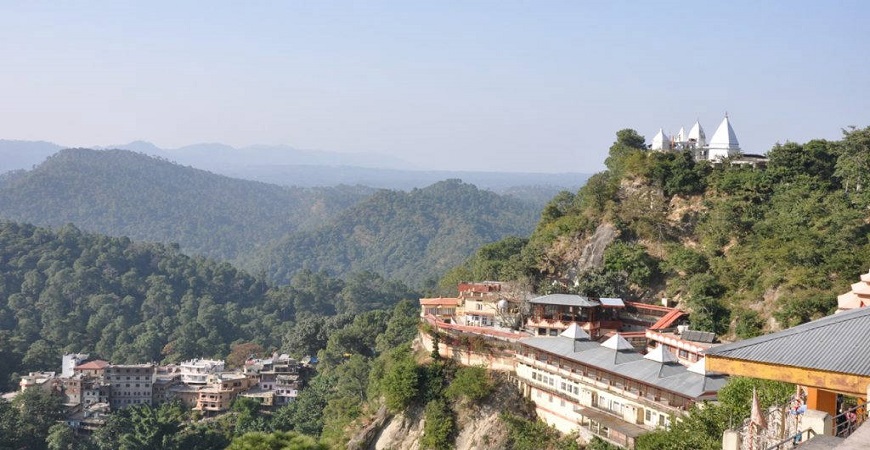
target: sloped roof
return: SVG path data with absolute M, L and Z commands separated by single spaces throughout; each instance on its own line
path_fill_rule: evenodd
M 715 339 L 715 333 L 696 330 L 686 330 L 681 333 L 681 339 L 688 341 L 704 343 L 713 343 Z
M 652 142 L 652 150 L 660 150 L 670 148 L 670 141 L 667 135 L 664 133 L 662 128 L 660 128 L 657 134 L 653 137 Z
M 599 298 L 601 305 L 605 307 L 611 307 L 616 308 L 621 307 L 625 307 L 625 304 L 622 299 L 618 298 Z
M 698 146 L 706 146 L 706 135 L 698 120 L 692 127 L 687 137 L 687 140 L 694 140 Z
M 109 362 L 102 360 L 95 360 L 86 362 L 77 366 L 75 366 L 74 370 L 78 369 L 79 370 L 100 370 L 104 369 L 110 365 Z
M 634 350 L 634 348 L 627 340 L 617 333 L 601 344 L 604 347 L 609 348 L 615 350 Z
M 870 345 L 866 344 L 867 333 L 870 328 L 870 308 L 860 308 L 829 316 L 778 332 L 712 348 L 706 351 L 706 355 L 741 360 L 783 365 L 866 376 L 870 376 Z
M 739 150 L 740 146 L 728 116 L 726 115 L 714 134 L 710 140 L 709 145 L 710 149 L 730 149 Z
M 644 358 L 657 362 L 662 363 L 668 363 L 677 362 L 676 358 L 666 349 L 664 345 L 658 345 L 656 348 L 645 355 Z
M 577 323 L 571 323 L 571 325 L 564 331 L 559 335 L 572 339 L 576 340 L 581 339 L 585 339 L 587 340 L 591 338 L 585 331 L 581 329 Z
M 531 299 L 529 302 L 533 304 L 547 304 L 567 306 L 592 307 L 602 305 L 599 301 L 587 298 L 582 296 L 570 294 L 551 294 Z
M 703 375 L 689 371 L 686 367 L 676 364 L 665 364 L 646 359 L 639 353 L 633 350 L 614 350 L 590 341 L 577 341 L 561 336 L 554 337 L 536 337 L 519 340 L 520 344 L 547 352 L 581 364 L 593 367 L 672 392 L 690 398 L 709 398 L 711 393 L 716 393 L 725 383 L 728 377 L 718 374 Z

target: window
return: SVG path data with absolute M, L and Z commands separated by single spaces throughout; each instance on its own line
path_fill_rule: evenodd
M 653 413 L 651 410 L 647 409 L 645 412 L 645 421 L 648 422 L 653 422 L 653 418 L 652 417 Z
M 684 359 L 688 359 L 689 356 L 688 351 L 684 350 L 680 349 L 682 350 L 679 350 L 679 357 Z

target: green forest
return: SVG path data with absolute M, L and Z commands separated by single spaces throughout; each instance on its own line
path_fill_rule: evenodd
M 228 261 L 252 274 L 265 274 L 271 282 L 286 283 L 303 270 L 324 271 L 341 278 L 360 271 L 372 271 L 390 279 L 397 279 L 415 287 L 433 284 L 449 268 L 460 263 L 481 245 L 514 235 L 526 236 L 533 230 L 543 201 L 525 201 L 484 191 L 455 179 L 408 192 L 371 189 L 363 186 L 341 186 L 326 188 L 293 188 L 230 178 L 129 151 L 111 150 L 66 149 L 54 155 L 32 170 L 0 174 L 0 219 L 57 228 L 71 223 L 82 230 L 148 242 L 175 243 L 186 253 Z
M 0 218 L 44 226 L 57 227 L 72 223 L 85 230 L 143 241 L 177 243 L 187 252 L 230 261 L 251 254 L 293 231 L 321 225 L 343 210 L 357 203 L 375 191 L 369 188 L 340 186 L 332 188 L 290 188 L 230 178 L 129 151 L 115 150 L 65 149 L 51 156 L 31 171 L 7 173 L 0 177 Z
M 403 281 L 414 287 L 432 287 L 447 270 L 459 264 L 481 246 L 509 236 L 526 236 L 533 230 L 538 212 L 535 206 L 489 192 L 458 180 L 446 180 L 423 189 L 415 189 L 409 192 L 383 191 L 344 212 L 329 226 L 313 231 L 297 233 L 282 241 L 270 252 L 266 270 L 270 279 L 280 283 L 288 282 L 295 273 L 304 268 L 338 274 L 370 270 Z

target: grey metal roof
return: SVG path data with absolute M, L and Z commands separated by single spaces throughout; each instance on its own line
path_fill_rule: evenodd
M 521 340 L 521 344 L 538 349 L 590 366 L 691 398 L 699 399 L 709 392 L 717 392 L 725 384 L 727 377 L 716 374 L 704 375 L 692 372 L 682 365 L 655 362 L 645 358 L 637 351 L 616 350 L 605 347 L 593 341 L 583 340 L 574 340 L 561 336 L 554 337 L 534 337 Z
M 610 307 L 625 307 L 623 300 L 619 298 L 605 298 L 603 297 L 598 299 L 603 306 Z
M 534 304 L 546 304 L 568 306 L 592 307 L 601 305 L 601 303 L 596 300 L 591 299 L 582 296 L 569 294 L 551 294 L 531 299 L 530 303 Z
M 680 335 L 681 339 L 689 341 L 705 343 L 713 343 L 715 339 L 715 333 L 695 330 L 684 330 Z
M 704 352 L 712 356 L 822 370 L 866 376 L 870 376 L 870 345 L 867 345 L 867 335 L 870 330 L 870 308 L 861 308 L 829 316 L 778 332 L 712 348 Z

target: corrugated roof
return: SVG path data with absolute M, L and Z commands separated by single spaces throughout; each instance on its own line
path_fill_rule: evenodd
M 545 304 L 569 306 L 592 307 L 602 305 L 599 301 L 587 298 L 582 296 L 569 294 L 551 294 L 544 296 L 538 297 L 530 300 L 530 303 L 535 304 Z
M 554 337 L 536 337 L 520 340 L 521 344 L 548 352 L 579 363 L 594 367 L 631 379 L 691 398 L 697 399 L 703 397 L 706 392 L 718 392 L 728 378 L 717 374 L 703 375 L 691 372 L 685 366 L 668 364 L 664 371 L 661 363 L 645 359 L 638 352 L 625 350 L 619 351 L 608 348 L 594 342 L 585 340 L 574 340 L 561 336 Z
M 785 365 L 866 376 L 870 376 L 870 345 L 866 344 L 867 333 L 870 328 L 870 308 L 861 308 L 829 316 L 778 332 L 712 348 L 706 351 L 707 355 L 734 359 Z
M 681 339 L 689 341 L 703 343 L 713 343 L 715 339 L 715 333 L 696 330 L 686 330 L 681 333 Z

